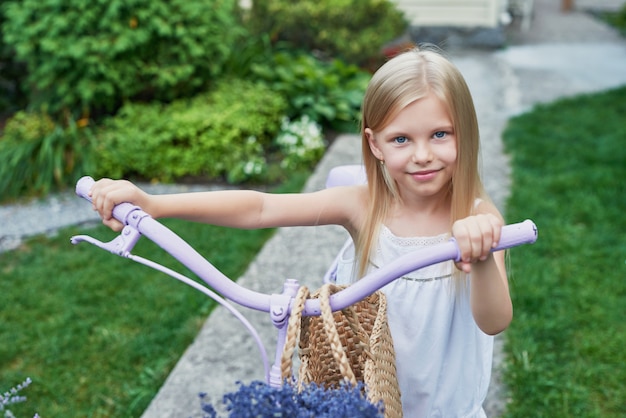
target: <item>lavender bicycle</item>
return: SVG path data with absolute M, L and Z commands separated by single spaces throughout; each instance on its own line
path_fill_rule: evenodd
M 71 243 L 87 242 L 112 253 L 132 260 L 164 273 L 192 287 L 210 297 L 223 306 L 244 324 L 255 340 L 260 351 L 265 371 L 266 382 L 273 387 L 280 387 L 282 383 L 280 364 L 291 306 L 300 284 L 291 278 L 284 281 L 282 293 L 273 295 L 256 292 L 241 286 L 224 275 L 184 240 L 138 207 L 126 202 L 114 207 L 113 216 L 125 225 L 119 236 L 107 243 L 85 235 L 73 236 Z M 451 260 L 459 261 L 459 250 L 456 241 L 452 238 L 447 242 L 412 252 L 367 275 L 349 287 L 331 296 L 330 305 L 334 311 L 343 309 L 367 297 L 397 278 L 415 270 L 434 264 Z M 256 330 L 224 297 L 244 307 L 269 313 L 272 322 L 277 329 L 277 342 L 274 363 L 270 368 L 267 352 Z M 145 236 L 179 261 L 210 286 L 213 290 L 158 263 L 130 253 L 141 236 Z M 535 243 L 538 230 L 532 221 L 526 220 L 519 223 L 503 226 L 500 244 L 493 251 L 503 250 L 523 244 Z M 364 181 L 363 173 L 359 166 L 340 166 L 330 172 L 327 187 L 343 184 L 351 184 Z M 89 177 L 82 177 L 75 186 L 77 195 L 90 201 L 88 193 L 94 181 Z M 311 299 L 306 301 L 303 316 L 321 315 L 319 300 Z M 326 282 L 332 276 L 334 263 L 325 276 Z

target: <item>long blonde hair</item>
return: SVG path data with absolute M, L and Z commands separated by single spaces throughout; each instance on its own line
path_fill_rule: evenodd
M 356 242 L 356 253 L 358 261 L 358 277 L 362 277 L 367 271 L 371 253 L 376 244 L 381 225 L 387 216 L 395 199 L 400 199 L 395 182 L 387 173 L 386 169 L 371 152 L 365 130 L 369 128 L 376 132 L 384 128 L 400 111 L 413 102 L 433 93 L 445 104 L 453 123 L 457 141 L 457 157 L 455 170 L 450 186 L 451 215 L 450 226 L 457 220 L 470 215 L 476 198 L 481 197 L 486 198 L 478 170 L 479 140 L 478 124 L 472 97 L 465 81 L 459 70 L 433 46 L 424 46 L 419 48 L 412 49 L 393 58 L 383 65 L 373 76 L 368 86 L 363 100 L 361 129 L 362 143 L 362 151 L 367 178 L 370 198 L 367 215 Z

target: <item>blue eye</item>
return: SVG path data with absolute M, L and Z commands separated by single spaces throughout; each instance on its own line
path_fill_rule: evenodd
M 394 142 L 398 144 L 403 144 L 407 142 L 408 142 L 408 140 L 407 138 L 403 136 L 399 136 L 394 138 Z
M 442 139 L 446 137 L 447 133 L 443 131 L 437 131 L 439 132 L 435 132 L 434 135 L 433 135 L 435 139 Z

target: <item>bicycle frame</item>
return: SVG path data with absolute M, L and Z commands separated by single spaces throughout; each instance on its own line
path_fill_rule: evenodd
M 284 281 L 282 293 L 270 295 L 253 291 L 237 284 L 222 273 L 179 236 L 138 207 L 125 202 L 116 206 L 113 211 L 113 216 L 125 225 L 119 236 L 110 242 L 105 243 L 86 235 L 75 236 L 70 239 L 72 244 L 87 242 L 112 253 L 132 260 L 164 273 L 190 286 L 212 298 L 225 307 L 242 322 L 254 337 L 261 353 L 267 383 L 274 387 L 279 387 L 282 383 L 280 371 L 280 363 L 291 306 L 300 284 L 291 278 Z M 331 296 L 330 305 L 334 311 L 343 309 L 370 295 L 395 279 L 415 270 L 434 264 L 451 260 L 459 261 L 460 255 L 456 240 L 452 238 L 447 242 L 418 250 L 401 257 L 389 264 L 365 276 L 347 288 Z M 221 295 L 244 307 L 269 313 L 272 322 L 278 331 L 278 336 L 274 363 L 270 369 L 265 348 L 256 331 L 242 315 L 219 295 Z M 217 294 L 203 285 L 157 263 L 132 254 L 132 250 L 141 236 L 145 236 L 188 268 L 219 294 Z M 537 229 L 533 221 L 527 220 L 516 224 L 507 225 L 503 227 L 499 244 L 493 251 L 499 251 L 523 244 L 534 243 L 537 238 Z M 83 177 L 77 182 L 76 190 L 77 195 L 91 202 L 88 194 L 94 180 L 89 177 Z M 306 302 L 303 315 L 307 316 L 320 315 L 319 301 L 311 299 Z M 346 183 L 360 182 L 364 179 L 352 169 L 343 170 L 353 176 Z M 331 186 L 342 183 L 335 181 Z

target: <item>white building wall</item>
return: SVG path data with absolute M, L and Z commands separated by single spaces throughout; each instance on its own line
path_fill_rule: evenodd
M 500 20 L 507 9 L 508 0 L 392 0 L 405 15 L 413 26 L 422 27 L 443 26 L 466 27 L 483 27 L 492 28 L 500 25 Z

